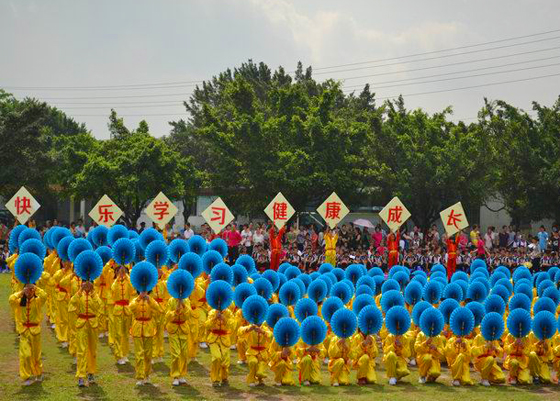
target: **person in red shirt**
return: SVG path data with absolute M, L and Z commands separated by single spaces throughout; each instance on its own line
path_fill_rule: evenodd
M 285 226 L 278 231 L 273 223 L 269 231 L 270 251 L 271 249 L 270 265 L 270 269 L 277 271 L 279 266 L 282 248 L 282 238 L 285 232 Z
M 398 252 L 399 248 L 400 236 L 400 232 L 397 231 L 397 235 L 391 231 L 387 237 L 387 245 L 389 253 L 388 262 L 388 267 L 389 269 L 394 265 L 398 264 L 399 254 Z
M 455 239 L 447 238 L 447 252 L 448 256 L 447 261 L 447 269 L 448 279 L 450 280 L 456 269 L 457 252 L 457 248 L 460 242 L 462 231 L 460 231 L 455 235 Z
M 239 255 L 239 245 L 242 241 L 242 237 L 240 233 L 237 229 L 236 224 L 231 224 L 231 230 L 224 233 L 224 240 L 226 240 L 228 247 L 228 252 L 229 260 L 230 264 L 234 264 L 237 259 Z

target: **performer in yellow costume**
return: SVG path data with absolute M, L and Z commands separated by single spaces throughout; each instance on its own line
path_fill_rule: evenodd
M 130 282 L 126 267 L 120 266 L 117 271 L 117 276 L 111 287 L 111 293 L 108 302 L 108 307 L 109 317 L 112 321 L 108 327 L 114 331 L 108 338 L 113 338 L 113 352 L 118 364 L 122 365 L 128 362 L 128 356 L 130 348 L 129 341 L 129 334 L 131 323 L 131 312 L 128 307 L 135 291 Z
M 419 383 L 435 382 L 441 374 L 441 359 L 445 350 L 444 341 L 442 335 L 438 335 L 431 337 L 424 336 L 424 333 L 420 333 L 416 338 L 415 347 L 416 359 L 418 367 L 419 377 Z
M 271 335 L 270 331 L 266 328 L 255 325 L 247 325 L 239 329 L 239 335 L 246 338 L 247 344 L 247 363 L 249 371 L 246 380 L 249 386 L 253 387 L 259 384 L 263 384 L 263 380 L 266 378 L 266 374 L 268 362 L 268 348 L 270 345 Z
M 383 361 L 385 365 L 390 385 L 394 385 L 402 378 L 410 374 L 410 372 L 407 366 L 407 359 L 410 354 L 410 348 L 405 342 L 403 336 L 399 335 L 387 334 L 383 343 L 383 352 L 384 354 Z M 417 357 L 417 364 L 418 360 L 418 354 Z
M 102 310 L 102 303 L 94 289 L 93 285 L 90 281 L 86 281 L 81 285 L 81 289 L 71 298 L 69 305 L 69 312 L 75 314 L 76 320 L 76 341 L 77 369 L 76 376 L 80 387 L 85 386 L 85 381 L 86 377 L 89 384 L 95 383 L 95 377 L 97 366 L 97 331 L 99 322 L 98 320 Z
M 207 340 L 209 346 L 212 361 L 211 366 L 210 377 L 213 385 L 220 385 L 227 384 L 228 380 L 230 363 L 230 358 L 231 334 L 229 329 L 234 323 L 233 315 L 229 309 L 221 311 L 213 309 L 209 314 L 204 328 L 208 331 Z
M 325 262 L 330 264 L 336 267 L 336 246 L 338 239 L 338 233 L 333 232 L 327 225 L 324 236 L 325 246 Z
M 165 314 L 159 314 L 155 316 L 156 334 L 154 338 L 153 357 L 153 363 L 159 363 L 163 362 L 164 348 Z M 167 277 L 162 269 L 158 269 L 158 275 L 159 279 L 151 294 L 152 298 L 157 302 L 162 310 L 165 310 L 167 302 L 169 299 L 169 295 L 166 288 L 166 281 Z
M 188 298 L 182 300 L 174 298 L 170 298 L 167 304 L 167 311 L 165 317 L 165 325 L 168 335 L 171 359 L 170 371 L 170 375 L 173 379 L 172 385 L 177 386 L 181 384 L 186 384 L 187 369 L 189 360 L 189 347 L 192 346 L 192 336 L 190 327 L 194 324 L 193 312 Z
M 68 260 L 63 262 L 61 262 L 62 268 L 57 271 L 54 276 L 53 279 L 56 284 L 55 297 L 56 304 L 55 325 L 55 331 L 57 339 L 61 345 L 62 348 L 67 348 L 69 339 L 69 326 L 68 305 L 70 298 L 71 287 L 70 284 L 70 280 L 64 280 L 66 276 L 73 275 L 71 268 L 71 264 Z
M 19 369 L 20 376 L 26 386 L 32 384 L 33 377 L 38 381 L 42 381 L 43 377 L 43 367 L 41 357 L 41 322 L 43 318 L 43 313 L 42 309 L 46 302 L 47 298 L 46 292 L 32 284 L 27 284 L 23 290 L 13 294 L 9 297 L 9 302 L 16 318 L 16 330 L 19 336 L 19 360 L 20 364 Z
M 357 381 L 359 385 L 372 384 L 377 383 L 376 366 L 376 359 L 378 355 L 378 351 L 375 337 L 372 335 L 366 335 L 361 332 L 357 332 L 352 339 L 352 347 L 355 351 L 354 360 L 354 367 L 357 371 Z

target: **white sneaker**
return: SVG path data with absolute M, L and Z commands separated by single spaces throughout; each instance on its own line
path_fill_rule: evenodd
M 26 379 L 28 380 L 24 381 L 23 385 L 26 386 L 31 386 L 29 385 L 33 384 L 33 380 L 30 378 L 31 379 Z
M 334 382 L 333 385 L 334 387 L 338 387 L 339 385 L 339 383 L 338 382 Z
M 237 348 L 235 344 L 230 346 L 230 350 L 236 350 Z
M 144 385 L 144 381 L 143 380 L 139 380 L 136 382 L 136 386 L 140 386 Z
M 54 324 L 53 323 L 50 327 L 52 328 L 50 329 L 55 329 L 56 325 Z
M 488 380 L 482 380 L 481 383 L 483 386 L 488 387 L 490 386 L 490 384 Z
M 424 377 L 419 377 L 418 383 L 419 382 L 421 384 L 425 384 L 426 382 L 426 378 Z
M 101 339 L 104 337 L 104 333 L 99 333 L 98 338 Z
M 517 381 L 515 380 L 513 380 L 509 383 L 512 385 L 516 385 L 517 383 Z
M 452 385 L 457 387 L 460 386 L 460 382 L 457 380 L 453 380 Z
M 256 387 L 257 384 L 255 383 L 251 383 L 250 382 L 249 387 Z
M 397 379 L 395 377 L 391 377 L 389 380 L 389 385 L 396 385 L 397 383 Z
M 324 358 L 323 363 L 324 365 L 325 363 L 325 365 L 329 363 L 329 359 L 328 358 Z
M 179 383 L 182 384 L 187 384 L 187 380 L 184 378 L 179 378 Z
M 207 349 L 208 347 L 207 343 L 205 342 L 201 342 L 203 343 L 200 343 L 199 347 L 203 349 Z
M 68 348 L 68 342 L 62 342 L 61 344 L 61 348 L 66 349 L 64 348 Z
M 415 359 L 411 359 L 413 360 L 410 360 L 409 365 L 414 367 L 414 366 L 418 365 L 417 364 Z
M 180 383 L 178 379 L 176 377 L 172 382 L 172 386 L 179 386 Z
M 242 365 L 246 364 L 246 362 L 241 360 L 238 360 L 237 363 L 238 365 Z
M 119 365 L 125 365 L 126 363 L 125 359 L 123 358 L 122 358 L 118 360 L 117 363 Z
M 305 386 L 310 386 L 310 382 L 308 381 L 304 381 L 303 384 Z
M 279 383 L 275 383 L 275 386 L 279 386 L 278 387 L 282 386 L 282 383 L 278 382 Z

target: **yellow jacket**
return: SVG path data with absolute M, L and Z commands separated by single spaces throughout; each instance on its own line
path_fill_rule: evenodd
M 101 300 L 94 290 L 87 292 L 80 290 L 71 298 L 69 305 L 69 313 L 75 312 L 76 326 L 77 329 L 81 328 L 85 325 L 88 325 L 93 328 L 98 327 L 98 318 L 102 308 Z
M 111 286 L 110 296 L 108 300 L 108 305 L 111 305 L 112 309 L 112 314 L 115 316 L 130 315 L 130 311 L 127 307 L 132 299 L 136 292 L 132 286 L 128 275 L 124 275 L 123 277 L 117 277 Z
M 114 262 L 112 259 L 104 265 L 101 275 L 96 279 L 94 284 L 97 292 L 99 296 L 102 301 L 107 302 L 111 296 L 111 287 L 115 279 L 114 271 L 113 268 Z
M 228 309 L 222 311 L 222 318 L 218 318 L 218 310 L 213 309 L 208 313 L 208 318 L 205 324 L 207 331 L 208 329 L 207 342 L 210 344 L 217 343 L 227 347 L 231 347 L 231 328 L 233 327 L 234 321 L 232 312 Z
M 179 300 L 171 297 L 167 303 L 167 310 L 165 316 L 165 326 L 167 331 L 170 335 L 179 334 L 183 334 L 190 335 L 191 333 L 190 327 L 193 317 L 191 306 L 189 299 L 182 300 L 182 308 L 177 311 Z
M 46 292 L 35 286 L 35 296 L 32 298 L 27 300 L 26 306 L 20 306 L 21 299 L 24 295 L 24 291 L 22 291 L 15 293 L 10 296 L 9 301 L 15 315 L 16 329 L 19 335 L 29 330 L 31 334 L 35 335 L 41 333 L 41 322 L 43 317 L 42 308 L 46 301 L 47 297 Z
M 138 295 L 130 304 L 127 308 L 133 316 L 133 320 L 130 333 L 133 337 L 153 337 L 156 333 L 157 330 L 155 318 L 156 314 L 163 312 L 159 304 L 150 296 L 146 301 L 139 296 Z
M 70 280 L 65 278 L 74 274 L 71 269 L 67 268 L 68 269 L 59 269 L 55 274 L 53 278 L 56 287 L 55 296 L 56 301 L 62 302 L 63 301 L 68 301 L 70 298 L 71 289 Z
M 238 335 L 243 337 L 247 342 L 247 348 L 246 355 L 260 355 L 264 359 L 266 358 L 268 353 L 268 349 L 270 345 L 272 334 L 269 329 L 263 326 L 260 327 L 252 325 L 247 325 L 240 328 L 238 332 Z M 261 333 L 252 328 L 260 328 Z

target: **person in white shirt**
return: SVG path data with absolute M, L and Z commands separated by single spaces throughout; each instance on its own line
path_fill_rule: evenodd
M 265 237 L 263 233 L 263 229 L 260 227 L 258 227 L 255 231 L 253 235 L 252 241 L 254 246 L 258 244 L 261 245 L 263 245 L 265 240 Z
M 191 227 L 190 224 L 191 223 L 186 223 L 185 226 L 183 234 L 183 237 L 187 240 L 191 238 L 194 234 L 194 232 Z
M 490 228 L 488 228 L 487 232 L 484 236 L 484 240 L 486 249 L 490 250 L 493 246 L 493 240 L 492 229 Z
M 242 246 L 243 246 L 247 249 L 247 253 L 250 255 L 252 254 L 253 242 L 252 243 L 253 238 L 253 234 L 250 230 L 248 225 L 245 225 L 241 233 L 242 241 Z

